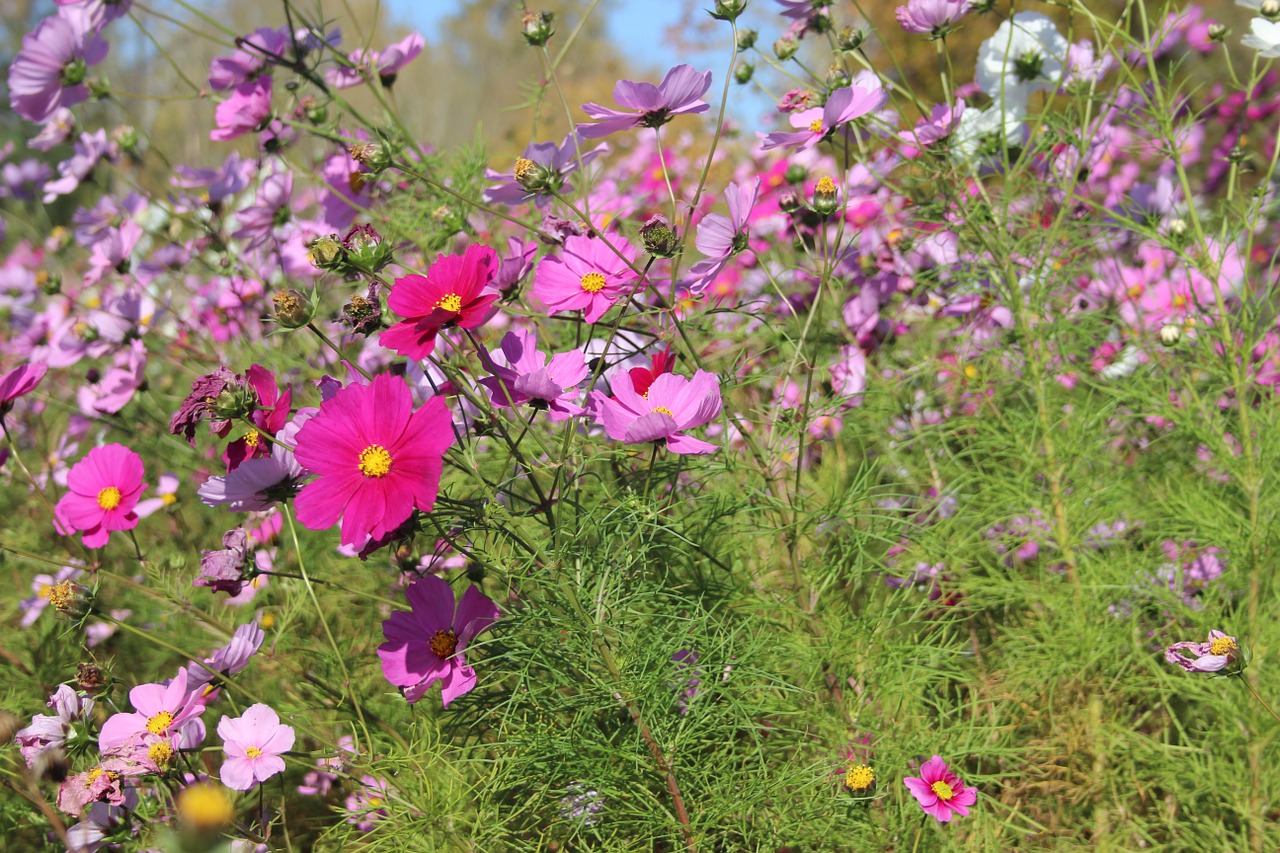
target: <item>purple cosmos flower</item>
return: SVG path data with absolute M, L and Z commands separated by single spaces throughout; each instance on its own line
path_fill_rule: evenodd
M 11 162 L 5 163 L 0 171 L 0 197 L 8 196 L 21 201 L 32 201 L 39 195 L 43 185 L 53 174 L 51 167 L 41 161 L 31 158 L 18 163 Z
M 1199 643 L 1190 641 L 1178 642 L 1166 648 L 1165 655 L 1167 661 L 1177 665 L 1189 672 L 1219 672 L 1237 659 L 1239 648 L 1236 638 L 1217 630 L 1210 630 L 1207 642 Z M 1189 652 L 1190 656 L 1182 653 Z
M 911 33 L 928 34 L 935 38 L 942 36 L 954 28 L 955 24 L 972 10 L 972 0 L 908 0 L 907 5 L 897 7 L 896 14 L 898 21 L 904 30 Z
M 212 206 L 217 206 L 225 199 L 247 188 L 257 168 L 256 162 L 241 157 L 239 153 L 233 151 L 226 159 L 221 167 L 207 168 L 198 168 L 182 165 L 174 166 L 174 176 L 171 180 L 174 185 L 186 189 L 207 188 L 202 198 L 203 203 Z
M 509 256 L 499 258 L 499 264 L 491 282 L 492 287 L 504 292 L 523 281 L 532 270 L 539 245 L 533 241 L 524 241 L 516 237 L 510 237 L 508 241 Z
M 132 0 L 55 0 L 56 6 L 82 9 L 90 15 L 100 19 L 103 26 L 126 15 L 132 6 Z
M 290 219 L 293 193 L 293 176 L 291 171 L 284 169 L 267 175 L 259 186 L 254 203 L 237 212 L 237 216 L 240 226 L 233 236 L 246 241 L 245 248 L 252 249 L 265 245 L 274 238 L 277 242 L 283 238 L 283 226 Z
M 689 271 L 691 279 L 687 287 L 696 295 L 701 295 L 720 273 L 730 258 L 747 248 L 747 222 L 757 200 L 760 183 L 758 177 L 753 184 L 730 184 L 725 192 L 729 210 L 729 217 L 716 213 L 707 214 L 698 224 L 694 244 L 706 258 L 692 266 Z
M 284 55 L 290 44 L 290 35 L 287 28 L 262 27 L 250 34 L 236 39 L 239 49 L 228 57 L 216 57 L 211 61 L 208 81 L 211 88 L 221 91 L 231 89 L 247 82 L 262 69 Z
M 829 4 L 826 0 L 774 0 L 783 8 L 780 14 L 784 17 L 799 21 L 806 21 L 816 14 L 825 13 Z
M 29 148 L 41 151 L 46 151 L 66 142 L 69 138 L 75 126 L 75 118 L 69 109 L 65 107 L 59 107 L 45 120 L 39 133 L 27 143 Z
M 8 82 L 12 109 L 21 117 L 34 122 L 45 122 L 57 109 L 85 101 L 89 96 L 88 86 L 84 83 L 87 67 L 101 62 L 106 56 L 110 47 L 99 35 L 103 20 L 81 8 L 68 7 L 41 21 L 34 31 L 24 37 L 22 49 L 14 59 L 9 69 Z
M 86 736 L 87 722 L 94 706 L 93 699 L 78 694 L 67 684 L 61 684 L 48 700 L 47 705 L 56 711 L 55 715 L 37 715 L 32 718 L 30 725 L 20 730 L 13 737 L 28 767 L 33 767 L 39 754 L 47 750 L 65 746 L 67 741 Z
M 92 133 L 82 133 L 74 146 L 72 157 L 58 164 L 58 178 L 45 184 L 43 188 L 43 202 L 47 204 L 74 191 L 90 174 L 101 159 L 113 160 L 120 154 L 117 144 L 109 139 L 105 129 L 100 129 Z
M 135 338 L 128 347 L 119 351 L 114 357 L 112 366 L 104 371 L 91 370 L 89 381 L 77 389 L 77 401 L 80 411 L 84 416 L 94 418 L 119 412 L 131 401 L 144 382 L 147 351 L 144 342 Z
M 27 363 L 19 366 L 5 373 L 0 376 L 0 418 L 11 409 L 15 400 L 28 394 L 38 386 L 47 372 L 47 365 L 43 363 Z
M 75 586 L 74 582 L 84 572 L 81 568 L 74 566 L 65 566 L 53 574 L 36 574 L 32 580 L 32 588 L 34 595 L 19 602 L 19 609 L 24 612 L 20 624 L 25 628 L 34 623 L 51 602 L 65 600 L 72 594 Z
M 202 551 L 200 573 L 193 581 L 193 585 L 207 587 L 216 592 L 224 592 L 230 595 L 237 595 L 247 581 L 244 572 L 248 557 L 248 547 L 247 534 L 243 528 L 239 527 L 225 533 L 222 538 L 224 549 Z
M 211 657 L 203 659 L 205 666 L 192 662 L 187 665 L 188 687 L 193 693 L 202 692 L 206 696 L 210 691 L 207 686 L 213 682 L 216 676 L 210 669 L 223 677 L 233 675 L 244 669 L 252 657 L 260 648 L 265 638 L 265 633 L 259 625 L 252 621 L 238 627 L 227 645 L 216 650 Z
M 489 628 L 499 615 L 499 608 L 475 586 L 470 586 L 455 607 L 453 590 L 447 582 L 433 574 L 412 582 L 406 590 L 406 596 L 412 608 L 411 612 L 397 611 L 382 624 L 385 641 L 377 650 L 386 679 L 401 688 L 409 703 L 415 703 L 438 681 L 442 683 L 442 700 L 444 706 L 473 689 L 477 680 L 474 670 L 466 663 L 465 652 L 476 636 Z
M 616 397 L 607 397 L 602 391 L 594 391 L 592 396 L 597 416 L 609 437 L 630 444 L 664 440 L 668 449 L 677 454 L 705 454 L 717 450 L 717 446 L 685 435 L 683 431 L 704 425 L 719 416 L 721 409 L 720 380 L 713 374 L 700 370 L 690 379 L 670 373 L 658 375 L 643 396 L 635 391 L 628 376 L 620 376 L 612 383 Z
M 954 105 L 940 104 L 933 106 L 929 119 L 922 119 L 914 128 L 899 133 L 898 138 L 908 145 L 923 149 L 950 136 L 958 125 L 966 107 L 964 98 L 957 98 Z
M 1088 86 L 1101 80 L 1114 66 L 1116 61 L 1114 56 L 1108 52 L 1104 52 L 1100 57 L 1096 56 L 1094 43 L 1086 39 L 1070 45 L 1067 51 L 1065 73 L 1061 84 L 1065 87 L 1077 85 Z
M 105 721 L 99 735 L 99 747 L 104 750 L 126 744 L 137 736 L 146 733 L 170 739 L 177 747 L 194 746 L 203 740 L 204 730 L 198 719 L 205 709 L 198 693 L 189 691 L 187 674 L 185 668 L 168 684 L 152 683 L 137 685 L 128 694 L 135 712 L 114 714 Z M 188 723 L 197 724 L 189 728 Z
M 757 133 L 763 142 L 761 149 L 788 148 L 806 150 L 817 144 L 839 126 L 880 109 L 887 103 L 888 93 L 874 73 L 869 71 L 862 71 L 856 76 L 850 86 L 832 92 L 824 106 L 791 114 L 790 121 L 792 127 L 801 129 L 793 132 Z
M 198 495 L 207 506 L 222 505 L 235 512 L 253 512 L 267 509 L 279 501 L 293 497 L 309 474 L 296 460 L 292 451 L 279 443 L 273 443 L 270 456 L 245 460 L 224 476 L 212 476 L 198 489 Z M 305 420 L 300 418 L 289 428 L 279 434 L 288 441 Z
M 419 55 L 425 46 L 424 36 L 414 33 L 380 51 L 367 51 L 359 49 L 351 53 L 348 58 L 350 65 L 332 68 L 326 73 L 326 79 L 334 88 L 341 89 L 348 88 L 363 83 L 367 76 L 376 71 L 382 86 L 388 89 L 393 85 L 400 70 Z
M 220 770 L 220 778 L 225 785 L 234 790 L 246 790 L 285 770 L 284 760 L 279 756 L 293 748 L 296 733 L 292 727 L 281 723 L 276 712 L 264 704 L 258 703 L 251 706 L 238 718 L 222 717 L 217 728 L 218 735 L 223 738 L 227 757 Z
M 531 143 L 517 162 L 513 175 L 488 169 L 485 178 L 500 183 L 485 190 L 483 196 L 486 202 L 512 205 L 534 201 L 540 209 L 553 199 L 552 192 L 567 195 L 573 193 L 573 186 L 564 180 L 568 175 L 589 163 L 608 150 L 607 142 L 588 150 L 580 133 L 569 133 L 559 146 L 551 142 Z M 581 149 L 582 155 L 580 160 L 577 154 Z
M 270 75 L 264 75 L 234 87 L 230 96 L 215 108 L 215 129 L 210 132 L 210 139 L 216 141 L 230 141 L 250 132 L 255 132 L 264 127 L 272 113 L 272 79 Z
M 562 255 L 544 258 L 537 270 L 532 293 L 547 306 L 549 312 L 583 310 L 586 323 L 595 323 L 613 306 L 624 293 L 627 285 L 637 277 L 629 265 L 635 261 L 635 248 L 625 242 L 615 246 L 619 252 L 611 250 L 602 237 L 598 239 L 584 236 L 570 236 L 565 239 Z
M 555 354 L 549 362 L 546 354 L 538 350 L 536 332 L 531 329 L 523 329 L 506 333 L 500 345 L 507 364 L 501 366 L 487 350 L 481 349 L 481 361 L 492 375 L 479 380 L 489 391 L 493 404 L 500 408 L 528 405 L 537 410 L 545 410 L 552 421 L 560 421 L 583 413 L 584 409 L 575 402 L 578 396 L 578 385 L 590 373 L 581 349 Z
M 589 102 L 581 107 L 596 123 L 578 125 L 578 132 L 585 138 L 596 138 L 637 127 L 657 128 L 666 123 L 675 115 L 703 113 L 709 109 L 709 105 L 701 99 L 711 85 L 712 71 L 698 73 L 691 65 L 681 64 L 669 70 L 661 83 L 656 86 L 650 83 L 621 80 L 616 84 L 613 93 L 615 101 L 626 110 L 617 110 Z
M 78 818 L 86 808 L 92 804 L 101 802 L 120 807 L 126 803 L 126 795 L 123 783 L 126 776 L 141 775 L 145 770 L 122 758 L 106 758 L 97 766 L 68 778 L 59 786 L 56 803 L 59 810 Z

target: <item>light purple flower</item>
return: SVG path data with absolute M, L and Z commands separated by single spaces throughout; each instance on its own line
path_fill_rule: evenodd
M 178 476 L 170 472 L 159 475 L 157 486 L 154 492 L 155 497 L 140 501 L 135 508 L 135 512 L 140 518 L 144 518 L 177 502 L 176 494 L 181 482 Z
M 293 190 L 293 177 L 291 171 L 286 169 L 268 174 L 259 186 L 254 203 L 236 213 L 240 226 L 233 236 L 246 241 L 246 249 L 252 249 L 266 244 L 274 238 L 278 242 L 285 237 L 284 228 L 290 215 Z
M 84 416 L 94 418 L 119 412 L 131 401 L 144 382 L 147 351 L 144 342 L 135 338 L 128 347 L 117 352 L 110 367 L 77 389 L 77 400 L 80 411 Z
M 28 767 L 33 767 L 38 754 L 50 749 L 64 747 L 69 740 L 84 736 L 87 732 L 87 723 L 95 703 L 91 698 L 77 694 L 68 684 L 61 684 L 48 700 L 47 706 L 55 710 L 55 715 L 35 715 L 30 724 L 16 733 L 14 739 Z
M 226 159 L 221 167 L 207 168 L 197 168 L 184 165 L 174 166 L 174 176 L 170 179 L 174 185 L 186 189 L 207 188 L 204 201 L 207 205 L 217 205 L 227 198 L 246 189 L 257 169 L 257 162 L 242 157 L 238 152 L 232 152 Z
M 101 62 L 107 56 L 109 45 L 98 34 L 102 25 L 102 19 L 81 8 L 67 7 L 40 22 L 34 31 L 23 37 L 23 47 L 10 65 L 8 78 L 11 106 L 14 112 L 29 121 L 44 122 L 57 110 L 87 100 L 90 91 L 84 81 L 87 67 Z
M 470 586 L 455 607 L 454 593 L 448 582 L 432 574 L 411 583 L 405 594 L 413 610 L 394 612 L 382 625 L 386 642 L 379 646 L 378 653 L 385 677 L 402 691 L 410 704 L 415 703 L 437 682 L 442 682 L 442 700 L 445 707 L 475 687 L 477 680 L 475 672 L 466 662 L 465 653 L 476 636 L 489 628 L 499 615 L 498 607 L 475 586 Z
M 899 133 L 898 138 L 906 144 L 922 149 L 949 137 L 958 126 L 967 104 L 963 98 L 957 98 L 954 105 L 938 104 L 932 108 L 930 117 L 917 123 L 914 128 Z
M 292 450 L 286 444 L 293 445 L 295 436 L 303 424 L 317 413 L 317 409 L 303 409 L 277 436 L 282 440 L 272 443 L 270 456 L 246 459 L 224 476 L 211 476 L 196 493 L 207 506 L 221 505 L 234 512 L 250 512 L 266 510 L 278 502 L 293 497 L 310 473 L 297 462 Z
M 578 349 L 552 356 L 549 361 L 546 354 L 538 350 L 536 332 L 531 329 L 521 329 L 507 333 L 502 340 L 500 348 L 507 364 L 499 364 L 487 350 L 482 350 L 481 361 L 492 375 L 478 380 L 489 390 L 492 403 L 500 408 L 528 405 L 537 410 L 546 410 L 551 421 L 560 421 L 583 413 L 584 409 L 575 402 L 579 396 L 578 386 L 589 372 L 582 350 Z
M 582 109 L 598 123 L 578 124 L 578 132 L 585 138 L 598 138 L 636 127 L 656 128 L 666 123 L 675 115 L 703 113 L 709 109 L 709 104 L 701 99 L 711 85 L 712 71 L 698 73 L 691 65 L 681 64 L 669 70 L 660 84 L 622 80 L 618 81 L 613 91 L 614 99 L 624 110 L 608 108 L 592 102 L 583 104 Z
M 65 107 L 59 107 L 46 118 L 39 133 L 27 143 L 29 148 L 41 151 L 47 151 L 67 141 L 75 126 L 75 118 L 69 109 Z
M 905 31 L 914 33 L 929 34 L 935 38 L 945 34 L 952 29 L 957 22 L 972 10 L 971 0 L 908 0 L 907 5 L 897 7 L 896 14 L 898 21 Z
M 215 108 L 215 129 L 210 132 L 210 139 L 216 141 L 229 141 L 264 128 L 272 113 L 272 79 L 270 75 L 263 75 L 253 80 L 247 81 L 235 87 L 230 95 Z
M 700 369 L 691 380 L 668 372 L 657 376 L 644 395 L 637 393 L 627 375 L 618 376 L 611 386 L 617 396 L 609 397 L 599 390 L 591 394 L 596 414 L 609 437 L 629 444 L 665 441 L 667 448 L 676 454 L 706 454 L 717 450 L 717 446 L 684 434 L 685 430 L 704 425 L 719 416 L 721 409 L 721 397 L 718 377 Z
M 1201 643 L 1186 641 L 1173 644 L 1166 648 L 1165 655 L 1167 661 L 1180 667 L 1189 672 L 1218 672 L 1225 668 L 1237 658 L 1239 649 L 1236 638 L 1217 630 L 1210 630 L 1207 642 Z
M 205 696 L 212 692 L 210 686 L 218 675 L 225 677 L 236 674 L 245 668 L 252 657 L 260 648 L 265 638 L 265 633 L 257 623 L 249 622 L 238 627 L 227 645 L 215 650 L 211 657 L 203 659 L 205 666 L 192 662 L 187 665 L 188 689 L 194 693 L 198 691 Z
M 72 157 L 58 164 L 58 178 L 46 184 L 43 189 L 43 200 L 47 205 L 60 196 L 70 194 L 89 176 L 93 169 L 101 159 L 114 160 L 120 152 L 115 142 L 109 139 L 105 129 L 99 129 L 93 133 L 82 133 L 74 146 Z
M 530 190 L 521 185 L 512 174 L 487 169 L 485 178 L 500 183 L 483 191 L 483 198 L 486 202 L 512 205 L 534 201 L 540 209 L 551 201 L 553 192 L 567 195 L 573 193 L 573 185 L 565 181 L 566 176 L 588 164 L 602 153 L 609 150 L 607 143 L 602 143 L 588 150 L 580 133 L 575 132 L 568 134 L 559 146 L 552 142 L 532 143 L 525 150 L 522 157 L 544 170 L 545 176 L 542 188 Z M 580 149 L 582 154 L 581 159 L 577 156 Z
M 82 9 L 90 15 L 101 20 L 103 26 L 126 15 L 132 6 L 132 0 L 55 0 L 56 6 Z
M 730 216 L 714 213 L 706 214 L 696 228 L 695 245 L 706 258 L 689 268 L 690 281 L 687 286 L 694 295 L 701 295 L 720 273 L 730 258 L 747 248 L 747 223 L 758 196 L 760 182 L 758 178 L 751 184 L 730 184 L 725 192 Z
M 227 757 L 220 770 L 220 778 L 225 785 L 234 790 L 246 790 L 285 770 L 284 761 L 280 756 L 292 748 L 295 741 L 294 728 L 281 723 L 276 712 L 264 704 L 258 703 L 251 706 L 238 718 L 222 717 L 217 728 L 218 735 L 224 740 L 224 747 Z
M 326 73 L 326 79 L 334 88 L 341 89 L 357 85 L 365 81 L 366 76 L 376 72 L 383 87 L 389 88 L 393 85 L 400 70 L 419 55 L 426 44 L 422 34 L 414 33 L 380 51 L 367 51 L 359 49 L 351 53 L 348 58 L 352 65 L 332 68 Z
M 36 574 L 32 580 L 32 588 L 34 595 L 19 602 L 19 609 L 24 612 L 20 625 L 25 628 L 33 624 L 49 604 L 53 596 L 59 594 L 68 587 L 58 588 L 60 584 L 75 581 L 84 572 L 81 568 L 73 566 L 65 566 L 53 575 L 45 574 Z
M 228 90 L 246 83 L 259 71 L 284 56 L 290 45 L 291 39 L 287 28 L 261 27 L 250 34 L 236 39 L 238 49 L 228 57 L 216 57 L 211 61 L 208 81 L 211 88 L 220 91 Z
M 792 132 L 758 133 L 762 141 L 761 149 L 789 148 L 807 150 L 826 138 L 832 131 L 857 118 L 879 110 L 887 103 L 888 93 L 876 75 L 869 71 L 863 71 L 856 76 L 850 86 L 835 90 L 828 98 L 824 106 L 791 114 L 790 119 L 791 126 L 800 129 Z
M 1094 44 L 1086 39 L 1070 45 L 1067 51 L 1065 72 L 1062 82 L 1063 87 L 1078 85 L 1087 86 L 1098 82 L 1115 66 L 1115 57 L 1109 52 L 1104 52 L 1100 57 L 1096 56 Z
M 39 195 L 43 185 L 53 174 L 52 168 L 42 161 L 33 158 L 18 162 L 6 162 L 0 170 L 0 197 L 11 197 L 20 201 L 32 201 Z

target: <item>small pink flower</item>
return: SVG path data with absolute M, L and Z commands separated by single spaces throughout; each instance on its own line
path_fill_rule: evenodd
M 188 673 L 183 668 L 168 684 L 150 683 L 136 686 L 129 693 L 130 702 L 135 709 L 133 713 L 117 713 L 104 722 L 99 735 L 99 747 L 104 751 L 125 745 L 146 734 L 168 739 L 179 748 L 193 747 L 203 740 L 204 729 L 198 718 L 206 708 L 197 692 L 188 690 Z
M 596 390 L 592 396 L 598 418 L 611 438 L 630 444 L 664 440 L 667 448 L 676 454 L 706 454 L 717 450 L 717 446 L 684 434 L 685 430 L 704 425 L 719 416 L 722 406 L 719 381 L 715 375 L 704 371 L 697 371 L 691 380 L 668 372 L 657 376 L 644 394 L 639 394 L 629 383 L 630 377 L 617 377 L 613 384 L 616 397 L 608 397 Z
M 65 535 L 81 531 L 83 544 L 90 548 L 100 548 L 106 544 L 112 531 L 130 530 L 137 526 L 139 517 L 134 510 L 140 496 L 147 487 L 143 481 L 144 471 L 142 460 L 136 453 L 118 443 L 94 448 L 68 472 L 67 481 L 69 491 L 58 502 L 55 508 L 55 527 Z
M 1168 647 L 1165 652 L 1166 660 L 1179 666 L 1189 672 L 1218 672 L 1225 668 L 1237 658 L 1239 650 L 1236 638 L 1217 630 L 1210 630 L 1207 643 L 1179 642 Z M 1188 650 L 1193 657 L 1180 653 Z
M 285 770 L 285 765 L 281 755 L 293 747 L 295 739 L 294 728 L 281 723 L 276 712 L 266 705 L 259 703 L 251 706 L 238 718 L 222 717 L 217 728 L 218 735 L 223 739 L 227 757 L 220 770 L 220 778 L 225 785 L 234 790 L 246 790 Z
M 909 777 L 904 779 L 904 784 L 921 805 L 925 812 L 943 823 L 949 822 L 955 815 L 968 816 L 968 808 L 975 804 L 977 797 L 976 787 L 968 787 L 952 772 L 940 756 L 935 755 L 920 767 L 921 777 Z
M 809 149 L 823 140 L 835 129 L 855 119 L 881 109 L 888 100 L 888 93 L 879 79 L 871 71 L 859 72 L 850 86 L 832 92 L 824 106 L 793 113 L 790 118 L 791 125 L 798 130 L 791 132 L 757 133 L 763 143 L 760 150 L 769 150 L 777 148 Z
M 481 360 L 492 375 L 479 380 L 489 391 L 493 404 L 500 408 L 524 405 L 547 412 L 551 421 L 560 421 L 583 413 L 583 408 L 576 403 L 579 393 L 578 386 L 589 372 L 582 349 L 576 349 L 549 357 L 538 349 L 536 332 L 532 330 L 516 330 L 505 335 L 501 343 L 501 349 L 506 365 L 498 364 L 487 351 L 481 349 Z
M 603 240 L 582 236 L 570 236 L 565 241 L 561 257 L 546 257 L 538 267 L 533 289 L 534 295 L 544 303 L 550 312 L 583 310 L 586 323 L 595 323 L 614 305 L 623 294 L 627 285 L 637 277 L 628 265 L 633 264 L 636 256 L 635 249 L 628 243 L 623 242 L 615 253 Z
M 210 132 L 210 139 L 216 141 L 230 141 L 250 132 L 254 132 L 264 127 L 272 112 L 272 79 L 269 74 L 237 85 L 229 97 L 215 108 L 215 129 Z
M 411 704 L 417 701 L 438 681 L 442 683 L 442 698 L 444 706 L 473 689 L 477 680 L 474 670 L 466 663 L 465 652 L 473 639 L 492 625 L 499 615 L 498 607 L 475 586 L 470 586 L 455 607 L 454 594 L 448 582 L 434 575 L 427 575 L 411 584 L 405 591 L 412 610 L 395 612 L 382 624 L 386 642 L 377 649 L 385 677 L 393 684 L 403 689 L 405 697 Z

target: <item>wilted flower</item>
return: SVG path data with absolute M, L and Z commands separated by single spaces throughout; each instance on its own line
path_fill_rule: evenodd
M 1207 642 L 1201 643 L 1190 641 L 1178 642 L 1166 648 L 1165 655 L 1167 661 L 1177 665 L 1189 672 L 1217 672 L 1222 670 L 1238 658 L 1239 647 L 1236 638 L 1215 629 L 1210 631 Z

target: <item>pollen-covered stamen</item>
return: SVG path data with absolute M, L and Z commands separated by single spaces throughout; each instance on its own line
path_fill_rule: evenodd
M 594 293 L 598 292 L 604 288 L 606 284 L 606 279 L 604 275 L 598 272 L 592 271 L 582 276 L 580 283 L 583 291 L 590 293 Z
M 664 414 L 670 417 L 674 417 L 673 412 L 668 408 L 664 406 L 659 406 L 652 409 L 650 413 L 659 413 Z
M 818 182 L 815 188 L 815 195 L 834 195 L 836 191 L 836 187 L 833 180 L 830 176 L 823 176 Z
M 462 306 L 462 301 L 459 295 L 455 293 L 448 293 L 437 302 L 434 308 L 455 313 L 460 313 Z
M 956 795 L 950 785 L 941 780 L 934 783 L 930 786 L 934 794 L 940 799 L 944 801 L 948 801 Z
M 1209 648 L 1209 654 L 1217 656 L 1227 655 L 1239 649 L 1236 642 L 1230 637 L 1223 636 L 1213 639 Z
M 256 758 L 263 754 L 260 748 L 254 746 L 246 747 L 245 754 L 247 758 Z
M 438 631 L 430 638 L 429 645 L 432 652 L 441 658 L 447 658 L 451 656 L 455 653 L 457 646 L 457 638 L 453 630 L 448 629 Z
M 97 502 L 100 508 L 108 511 L 116 509 L 121 503 L 122 499 L 122 495 L 119 489 L 114 486 L 108 486 L 100 491 L 97 496 Z
M 68 580 L 48 587 L 47 595 L 42 588 L 41 594 L 48 598 L 50 605 L 60 612 L 64 612 L 68 610 L 74 597 L 75 591 L 75 585 L 72 581 Z
M 516 181 L 523 181 L 538 166 L 535 162 L 527 158 L 519 158 L 514 162 L 513 175 Z
M 821 119 L 816 119 L 810 122 L 809 127 L 810 132 L 815 133 L 821 133 L 825 130 Z
M 174 718 L 173 714 L 167 711 L 162 711 L 149 718 L 146 724 L 146 729 L 152 734 L 159 736 L 165 734 L 172 723 Z
M 168 742 L 164 741 L 160 741 L 151 745 L 147 751 L 147 755 L 150 760 L 157 765 L 163 767 L 167 766 L 173 757 L 174 751 Z
M 390 470 L 392 459 L 389 453 L 383 446 L 373 443 L 360 452 L 358 465 L 359 471 L 367 477 L 381 477 L 386 475 Z
M 848 771 L 845 777 L 844 783 L 846 787 L 853 791 L 860 791 L 865 790 L 871 787 L 875 780 L 874 771 L 868 765 L 853 765 Z
M 258 430 L 250 430 L 244 435 L 244 440 L 247 447 L 252 448 L 256 448 L 259 443 L 261 435 Z

